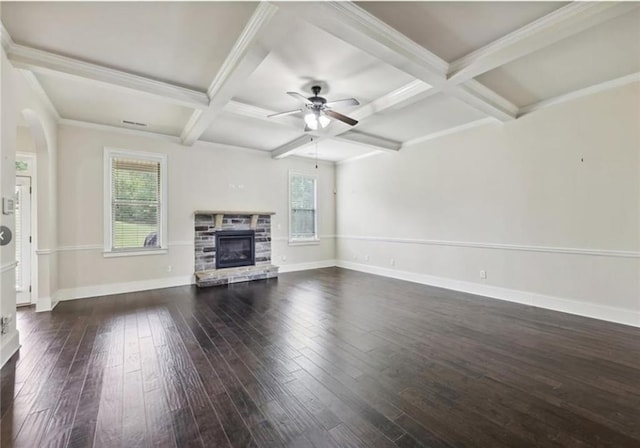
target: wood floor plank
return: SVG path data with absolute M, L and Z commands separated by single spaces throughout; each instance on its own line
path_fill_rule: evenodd
M 22 348 L 0 371 L 0 443 L 3 448 L 23 447 L 234 447 L 433 447 L 440 448 L 463 447 L 635 448 L 640 446 L 640 329 L 336 268 L 287 273 L 274 280 L 203 289 L 190 286 L 115 295 L 60 303 L 52 313 L 36 313 L 26 307 L 16 313 Z

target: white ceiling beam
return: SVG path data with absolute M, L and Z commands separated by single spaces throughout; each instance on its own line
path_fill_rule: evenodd
M 501 121 L 507 121 L 515 119 L 515 106 L 509 106 L 509 111 L 478 95 L 470 88 L 461 89 L 447 81 L 450 64 L 358 6 L 350 2 L 287 2 L 282 6 L 304 19 L 346 42 L 398 69 L 432 86 Z M 500 103 L 509 102 L 502 97 Z M 494 92 L 493 97 L 499 96 Z
M 431 85 L 438 85 L 445 81 L 448 69 L 448 63 L 356 5 L 350 2 L 289 2 L 283 3 L 282 7 L 305 20 L 363 51 Z
M 519 117 L 535 111 L 560 104 L 597 93 L 619 87 L 636 82 L 640 82 L 640 71 L 632 74 L 597 84 L 581 89 L 528 105 L 519 110 Z
M 8 58 L 14 67 L 38 73 L 86 82 L 108 88 L 127 91 L 136 95 L 150 97 L 182 106 L 198 109 L 205 109 L 208 105 L 209 99 L 206 93 L 188 89 L 182 87 L 94 64 L 13 43 L 5 46 Z
M 419 100 L 427 97 L 436 91 L 429 85 L 419 80 L 415 80 L 370 102 L 347 114 L 357 120 L 362 120 L 372 115 L 394 108 L 400 108 Z M 272 157 L 277 159 L 284 158 L 298 149 L 309 144 L 309 140 L 312 135 L 306 135 L 280 146 L 272 151 Z M 340 124 L 342 123 L 333 123 L 331 127 L 325 130 L 325 132 L 316 134 L 315 138 L 319 141 L 349 132 L 353 129 Z M 375 147 L 375 149 L 385 150 L 390 149 L 384 145 L 379 146 L 372 142 L 367 146 Z M 375 138 L 379 137 L 371 136 Z
M 438 92 L 428 84 L 419 80 L 415 80 L 376 99 L 367 104 L 362 106 L 350 113 L 353 118 L 360 120 L 364 119 L 372 115 L 391 109 L 400 109 L 420 100 L 424 99 Z
M 304 130 L 304 123 L 300 118 L 296 118 L 292 116 L 286 116 L 270 118 L 268 116 L 277 112 L 234 100 L 230 100 L 224 107 L 223 110 L 236 115 L 260 120 L 274 124 L 285 126 L 300 131 Z
M 450 94 L 481 111 L 490 117 L 499 119 L 501 121 L 508 121 L 513 119 L 517 116 L 518 110 L 517 106 L 495 92 L 474 79 L 471 79 L 464 83 L 456 86 L 450 85 L 443 87 L 443 92 Z
M 575 34 L 637 8 L 640 4 L 636 2 L 574 2 L 559 9 L 503 37 L 452 62 L 449 69 L 449 80 L 453 83 L 461 83 L 536 51 Z
M 310 135 L 303 135 L 271 151 L 272 158 L 276 159 L 280 159 L 290 155 L 295 151 L 299 149 L 307 146 L 311 144 L 315 141 L 320 141 L 318 138 Z
M 341 134 L 333 137 L 334 140 L 343 141 L 349 143 L 355 144 L 389 152 L 395 152 L 399 151 L 402 145 L 401 142 L 399 142 L 370 134 L 353 130 Z
M 262 62 L 270 52 L 269 47 L 281 38 L 286 31 L 286 24 L 282 21 L 274 26 L 270 26 L 278 9 L 275 5 L 265 2 L 260 2 L 212 82 L 207 92 L 210 99 L 208 107 L 204 110 L 196 110 L 192 115 L 182 131 L 181 138 L 184 145 L 191 145 L 198 140 L 240 88 L 248 77 Z

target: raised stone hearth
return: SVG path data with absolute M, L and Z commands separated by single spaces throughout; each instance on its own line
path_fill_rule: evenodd
M 271 218 L 272 212 L 203 211 L 196 211 L 194 220 L 195 228 L 195 271 L 196 285 L 200 287 L 215 286 L 277 277 L 279 267 L 271 264 Z M 255 265 L 245 266 L 216 269 L 216 233 L 222 231 L 253 231 L 255 244 Z

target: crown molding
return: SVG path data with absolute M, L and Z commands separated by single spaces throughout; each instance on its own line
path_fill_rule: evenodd
M 518 116 L 519 117 L 529 114 L 535 111 L 543 109 L 577 99 L 597 93 L 602 92 L 636 82 L 640 82 L 640 71 L 632 74 L 611 80 L 600 83 L 581 89 L 528 105 L 520 108 Z
M 28 83 L 32 90 L 45 106 L 45 107 L 49 112 L 55 119 L 56 121 L 60 120 L 61 116 L 56 108 L 53 104 L 37 78 L 34 73 L 28 70 L 20 70 L 22 73 L 27 83 Z
M 9 51 L 15 44 L 13 40 L 1 21 L 0 22 L 0 38 L 3 49 L 4 47 L 5 53 L 6 53 L 10 52 Z
M 416 145 L 424 142 L 471 129 L 491 123 L 497 123 L 498 121 L 491 117 L 486 117 L 481 119 L 472 121 L 461 125 L 430 133 L 405 142 L 402 145 L 402 149 Z
M 465 96 L 467 104 L 473 105 L 479 110 L 483 111 L 490 117 L 497 118 L 503 121 L 509 121 L 517 118 L 518 107 L 514 104 L 479 82 L 474 79 L 472 79 L 455 87 L 452 92 L 454 96 Z
M 164 141 L 182 146 L 181 139 L 176 136 L 141 130 L 133 129 L 78 120 L 66 119 L 62 118 L 57 123 L 62 126 L 69 126 L 127 135 L 138 137 L 150 138 Z M 261 149 L 245 147 L 201 140 L 194 143 L 194 147 L 198 147 L 218 150 L 223 149 L 228 149 L 245 151 L 255 153 L 259 153 L 265 156 L 269 156 L 269 152 Z
M 508 63 L 584 30 L 628 12 L 638 7 L 640 3 L 636 2 L 573 2 L 534 21 L 509 34 L 462 57 L 451 63 L 449 70 L 449 80 L 453 83 L 461 83 Z
M 69 126 L 115 133 L 130 135 L 140 137 L 150 138 L 163 140 L 172 143 L 181 144 L 179 137 L 155 132 L 142 130 L 119 127 L 120 126 L 109 125 L 77 120 L 63 118 L 57 121 L 60 126 Z
M 282 35 L 287 28 L 283 26 L 269 27 L 279 7 L 267 2 L 260 2 L 219 70 L 209 86 L 207 93 L 210 99 L 208 107 L 202 111 L 195 111 L 183 129 L 181 136 L 183 144 L 191 146 L 202 135 L 248 77 L 262 62 L 270 52 L 265 45 L 260 45 L 257 41 L 261 38 L 269 39 L 269 32 L 276 41 L 277 37 Z
M 202 109 L 208 107 L 209 99 L 205 93 L 181 87 L 91 63 L 41 50 L 36 49 L 21 45 L 13 44 L 8 47 L 7 54 L 8 58 L 14 67 L 38 73 L 76 80 L 113 89 L 124 90 L 130 93 L 147 97 L 151 97 L 189 108 Z

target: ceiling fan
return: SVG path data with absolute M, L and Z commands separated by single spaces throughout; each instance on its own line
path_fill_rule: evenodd
M 305 123 L 305 132 L 328 126 L 330 119 L 334 119 L 352 126 L 356 125 L 358 121 L 349 117 L 332 110 L 333 107 L 339 105 L 359 105 L 360 103 L 354 98 L 349 98 L 332 101 L 328 101 L 323 97 L 318 96 L 321 90 L 320 86 L 316 85 L 311 88 L 314 95 L 308 98 L 297 92 L 287 92 L 287 94 L 303 102 L 304 106 L 303 108 L 268 115 L 269 118 L 291 115 L 303 112 L 307 112 L 304 117 Z

